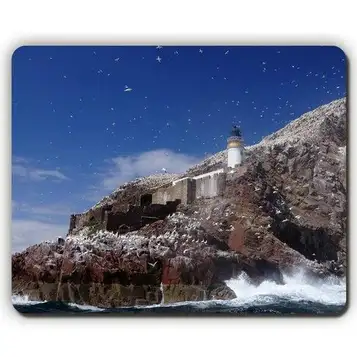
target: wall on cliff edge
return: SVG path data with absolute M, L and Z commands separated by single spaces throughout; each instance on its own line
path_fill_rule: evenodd
M 131 187 L 130 194 L 130 201 L 133 204 L 129 204 L 123 190 L 123 199 L 118 198 L 116 202 L 98 207 L 81 214 L 71 215 L 70 221 L 70 225 L 68 234 L 72 234 L 84 227 L 91 227 L 95 230 L 103 229 L 116 230 L 119 223 L 132 227 L 134 221 L 137 221 L 138 212 L 141 211 L 140 206 L 155 205 L 166 205 L 170 202 L 174 202 L 179 200 L 181 204 L 185 205 L 193 203 L 197 199 L 206 198 L 210 198 L 223 195 L 226 187 L 227 174 L 223 168 L 192 177 L 184 177 L 155 189 L 141 190 L 136 191 L 135 187 Z M 141 226 L 138 223 L 133 226 Z M 133 221 L 132 215 L 135 219 Z
M 172 185 L 160 188 L 152 194 L 152 203 L 157 204 L 165 204 L 169 201 L 180 200 L 182 204 L 191 204 L 195 199 L 204 198 L 211 198 L 223 194 L 225 188 L 226 174 L 222 168 L 218 170 L 193 177 L 186 177 L 179 180 L 173 181 Z
M 72 234 L 75 229 L 84 227 L 85 226 L 92 226 L 99 230 L 100 229 L 104 229 L 105 213 L 109 208 L 108 208 L 104 206 L 99 209 L 93 210 L 91 209 L 87 212 L 80 214 L 72 214 L 70 218 L 70 223 L 69 230 L 68 234 Z
M 152 204 L 166 204 L 167 201 L 171 201 L 180 200 L 182 204 L 186 205 L 187 204 L 191 203 L 194 198 L 195 186 L 195 181 L 190 178 L 185 178 L 175 182 L 170 186 L 160 188 L 152 194 Z
M 223 194 L 224 192 L 226 181 L 226 174 L 223 170 L 217 170 L 217 171 L 194 177 L 196 184 L 195 195 L 195 199 L 204 198 L 209 198 L 218 196 Z

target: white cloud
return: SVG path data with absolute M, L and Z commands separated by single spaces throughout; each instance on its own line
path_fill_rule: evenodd
M 190 167 L 201 161 L 201 158 L 189 155 L 174 152 L 170 150 L 160 149 L 141 153 L 137 155 L 129 156 L 119 156 L 108 161 L 112 166 L 107 172 L 102 174 L 101 187 L 105 189 L 115 189 L 119 185 L 125 182 L 131 181 L 137 177 L 147 176 L 156 173 L 162 173 L 162 169 L 165 168 L 168 173 L 183 173 Z
M 29 172 L 29 175 L 32 180 L 39 181 L 46 179 L 50 177 L 56 178 L 60 180 L 67 180 L 68 178 L 58 170 L 48 170 L 34 169 Z
M 99 201 L 105 195 L 125 182 L 131 181 L 137 177 L 147 176 L 156 173 L 161 173 L 164 167 L 168 173 L 182 173 L 203 159 L 197 157 L 180 153 L 176 153 L 170 150 L 161 149 L 152 151 L 144 152 L 137 155 L 127 156 L 120 156 L 106 161 L 107 165 L 105 169 L 99 174 L 100 180 L 86 195 L 87 200 Z M 12 201 L 12 206 L 13 212 L 26 214 L 26 219 L 13 219 L 12 224 L 12 237 L 13 251 L 20 251 L 31 245 L 46 240 L 54 240 L 59 235 L 64 236 L 68 230 L 68 224 L 60 224 L 48 222 L 44 222 L 48 216 L 69 216 L 72 212 L 69 206 L 56 204 L 50 205 L 32 205 L 15 201 Z M 21 177 L 33 180 L 41 180 L 49 176 L 61 179 L 67 178 L 56 170 L 41 170 L 30 167 L 28 161 L 23 160 L 14 160 L 13 173 Z
M 25 203 L 21 203 L 13 201 L 12 202 L 12 207 L 13 211 L 31 214 L 51 216 L 68 216 L 73 213 L 70 207 L 69 206 L 56 204 L 50 205 L 32 205 Z
M 28 159 L 24 158 L 25 157 L 13 156 L 12 159 L 13 162 L 16 163 L 28 163 Z
M 19 252 L 31 245 L 39 243 L 45 240 L 55 240 L 57 236 L 65 236 L 68 230 L 68 225 L 62 224 L 57 224 L 45 223 L 40 221 L 34 220 L 18 219 L 12 220 L 12 252 Z
M 203 158 L 181 153 L 176 153 L 167 149 L 158 149 L 141 153 L 136 155 L 126 156 L 121 156 L 106 160 L 107 166 L 98 176 L 102 179 L 96 185 L 92 186 L 83 198 L 89 201 L 96 202 L 122 184 L 134 180 L 135 178 L 142 177 L 157 173 L 163 173 L 162 169 L 165 168 L 167 173 L 182 173 L 192 166 L 202 161 Z
M 13 156 L 12 174 L 25 180 L 36 181 L 42 181 L 47 179 L 58 180 L 56 181 L 68 180 L 68 177 L 66 176 L 57 169 L 53 170 L 46 170 L 39 168 L 31 166 L 30 161 L 24 158 Z

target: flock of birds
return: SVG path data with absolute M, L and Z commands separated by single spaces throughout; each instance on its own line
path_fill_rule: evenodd
M 288 79 L 279 83 L 282 94 L 276 98 L 274 106 L 265 104 L 264 98 L 256 99 L 250 98 L 251 88 L 246 88 L 239 94 L 218 102 L 214 108 L 207 109 L 206 113 L 197 116 L 191 108 L 187 108 L 186 117 L 182 119 L 180 135 L 176 135 L 174 125 L 169 121 L 164 125 L 153 123 L 146 135 L 151 139 L 152 148 L 156 148 L 169 135 L 175 143 L 178 152 L 185 152 L 188 140 L 202 150 L 205 155 L 209 152 L 222 150 L 225 146 L 225 135 L 218 132 L 207 138 L 205 133 L 198 132 L 194 129 L 196 124 L 203 125 L 226 116 L 226 112 L 231 112 L 232 107 L 236 108 L 237 113 L 242 106 L 249 107 L 252 113 L 252 117 L 257 118 L 257 126 L 261 126 L 264 122 L 269 121 L 278 129 L 289 122 L 297 116 L 294 102 L 289 98 L 285 97 L 285 93 L 294 88 L 299 88 L 301 84 L 297 78 L 303 77 L 311 79 L 311 90 L 323 92 L 329 98 L 345 96 L 345 72 L 337 65 L 331 67 L 328 75 L 323 72 L 315 72 L 305 69 L 300 64 L 289 64 L 296 74 L 296 78 Z M 114 104 L 110 104 L 107 109 L 109 114 L 102 117 L 111 119 L 103 119 L 103 129 L 109 136 L 107 140 L 98 144 L 110 149 L 113 156 L 121 156 L 128 142 L 134 142 L 143 134 L 138 130 L 138 136 L 122 134 L 118 129 L 120 123 L 109 113 L 115 114 L 118 110 Z M 151 109 L 149 96 L 145 95 L 137 100 L 138 105 L 136 114 L 131 117 L 119 119 L 138 127 L 146 118 Z M 156 46 L 155 60 L 159 66 L 165 66 L 165 53 L 180 56 L 180 49 L 166 47 Z M 263 59 L 257 69 L 263 73 L 272 72 L 279 72 L 281 68 Z M 69 140 L 74 132 L 76 118 L 79 113 L 70 112 L 66 123 Z M 227 75 L 222 74 L 223 64 L 223 59 L 221 64 L 217 64 L 215 73 L 210 77 L 215 80 L 219 78 L 225 81 L 230 81 Z M 93 162 L 89 157 L 88 162 L 82 161 L 78 163 L 80 170 L 89 168 L 94 176 L 100 176 L 98 172 L 93 169 Z M 128 83 L 121 89 L 126 96 L 136 95 L 137 89 Z M 94 72 L 100 82 L 102 76 L 109 77 L 113 75 L 104 68 L 96 68 Z M 45 159 L 47 165 L 50 160 L 57 166 L 62 155 L 58 154 Z M 162 103 L 162 107 L 169 118 L 172 107 L 166 103 Z M 197 48 L 197 56 L 206 56 L 208 51 L 204 48 Z M 251 136 L 256 144 L 261 138 L 257 131 L 253 131 Z M 233 52 L 222 47 L 222 56 L 228 58 Z M 238 114 L 232 116 L 231 120 L 241 125 L 242 123 Z M 51 100 L 50 106 L 54 114 L 57 108 L 55 102 Z M 116 57 L 112 60 L 120 66 L 122 57 Z M 64 72 L 61 80 L 66 81 L 70 76 Z M 78 150 L 85 150 L 84 144 L 78 144 Z M 160 171 L 165 174 L 169 171 L 163 166 Z M 77 99 L 85 106 L 85 101 L 82 97 Z M 97 57 L 97 52 L 93 50 L 93 55 Z M 51 139 L 48 145 L 54 144 Z M 50 57 L 51 62 L 56 58 Z M 313 109 L 307 106 L 307 110 Z M 277 55 L 281 54 L 279 49 Z
M 66 237 L 66 244 L 71 244 L 76 246 L 75 254 L 78 260 L 82 260 L 90 254 L 94 254 L 99 251 L 114 251 L 118 252 L 123 256 L 137 257 L 139 260 L 142 256 L 152 259 L 183 257 L 186 259 L 193 259 L 202 257 L 202 253 L 208 256 L 227 254 L 226 252 L 222 252 L 209 245 L 207 240 L 204 236 L 200 236 L 200 223 L 197 219 L 188 217 L 181 213 L 175 213 L 167 217 L 166 221 L 167 225 L 165 233 L 151 236 L 142 234 L 139 232 L 131 232 L 123 234 L 115 233 L 102 230 L 93 233 L 89 233 L 88 226 L 76 234 Z M 153 267 L 157 263 L 150 263 Z
M 274 124 L 276 128 L 287 123 L 296 117 L 297 114 L 294 109 L 294 103 L 288 99 L 284 99 L 283 95 L 276 98 L 277 104 L 275 108 L 270 107 L 249 99 L 245 98 L 251 92 L 247 87 L 239 99 L 235 98 L 222 102 L 220 107 L 213 109 L 219 113 L 224 113 L 224 107 L 230 104 L 239 107 L 244 103 L 250 102 L 254 117 L 261 121 L 269 120 Z M 332 66 L 328 77 L 325 72 L 317 73 L 310 71 L 305 71 L 305 73 L 297 73 L 297 77 L 304 76 L 314 78 L 319 81 L 320 84 L 316 86 L 316 80 L 311 85 L 311 90 L 322 91 L 330 98 L 341 97 L 346 94 L 343 90 L 343 85 L 340 84 L 341 80 L 345 81 L 344 74 L 337 66 Z M 167 128 L 171 128 L 171 123 L 167 121 L 166 128 L 152 127 L 152 144 L 157 144 L 160 138 L 164 137 L 167 132 Z M 282 93 L 289 91 L 289 87 L 299 88 L 300 84 L 297 78 L 280 82 L 282 89 Z M 193 120 L 201 124 L 205 124 L 205 120 L 200 113 L 200 119 L 193 119 L 188 108 L 187 112 L 188 114 L 185 133 L 191 132 L 191 125 Z M 268 71 L 279 72 L 281 69 L 270 64 L 266 61 L 261 61 L 260 70 L 264 73 Z M 212 136 L 212 145 L 216 148 L 221 147 L 223 135 Z M 128 122 L 134 124 L 144 120 L 145 112 L 143 114 L 127 118 Z M 113 135 L 117 134 L 113 127 L 118 123 L 112 122 L 111 126 L 106 126 L 105 131 Z M 124 136 L 120 138 L 124 142 L 133 141 L 138 139 L 133 135 Z M 304 72 L 303 68 L 295 64 L 291 64 L 291 68 L 297 72 Z M 144 111 L 150 110 L 149 103 L 145 95 L 143 107 Z M 201 146 L 208 144 L 207 140 L 202 140 L 199 134 L 193 137 L 201 142 Z M 131 92 L 135 89 L 126 84 L 123 90 L 126 94 Z M 242 124 L 237 115 L 233 115 L 231 119 L 239 124 Z M 160 54 L 156 56 L 156 61 L 161 64 L 163 63 L 163 58 Z M 253 132 L 253 137 L 256 143 L 260 138 L 257 132 Z M 197 49 L 199 55 L 203 56 L 206 52 L 201 48 Z M 96 74 L 101 75 L 106 73 L 101 67 Z M 184 145 L 186 138 L 181 136 L 178 140 Z M 68 126 L 68 134 L 72 134 L 72 127 L 70 123 Z M 229 55 L 230 51 L 221 49 L 225 56 Z M 160 52 L 164 46 L 158 45 L 155 49 Z M 333 88 L 329 83 L 332 80 L 337 83 Z M 208 120 L 214 113 L 210 112 L 206 114 Z M 120 63 L 121 58 L 117 57 L 113 61 Z M 173 50 L 174 55 L 179 55 L 179 50 Z M 170 109 L 169 105 L 164 104 L 165 109 Z M 110 107 L 109 111 L 115 111 L 115 107 Z M 220 66 L 216 66 L 217 72 L 220 72 Z M 306 110 L 311 110 L 312 106 L 308 106 Z M 117 144 L 117 149 L 121 149 L 121 145 Z M 68 116 L 73 119 L 73 112 Z M 214 75 L 210 78 L 214 79 L 218 77 Z M 62 77 L 67 80 L 67 74 Z M 223 80 L 229 80 L 226 76 Z M 95 50 L 92 54 L 97 55 Z M 107 73 L 108 77 L 112 73 Z M 278 50 L 277 53 L 282 52 Z

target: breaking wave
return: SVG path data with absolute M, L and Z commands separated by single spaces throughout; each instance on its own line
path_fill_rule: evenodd
M 87 305 L 83 305 L 72 303 L 68 303 L 69 306 L 80 309 L 86 311 L 90 310 L 88 311 L 98 312 L 106 310 L 104 308 L 100 308 L 95 306 Z
M 160 315 L 164 314 L 175 315 L 195 315 L 210 314 L 249 315 L 264 314 L 297 315 L 301 314 L 320 315 L 335 315 L 343 312 L 347 300 L 346 285 L 346 279 L 331 277 L 323 279 L 313 279 L 307 276 L 302 270 L 292 275 L 284 275 L 285 284 L 281 285 L 271 281 L 265 281 L 257 286 L 250 283 L 248 278 L 244 273 L 235 279 L 231 279 L 225 282 L 235 293 L 237 297 L 231 300 L 189 301 L 180 303 L 162 304 L 147 306 L 124 307 L 107 309 L 93 306 L 51 301 L 32 301 L 26 296 L 12 296 L 13 305 L 20 313 L 59 313 L 63 314 L 104 313 L 119 313 L 123 315 L 129 314 Z
M 46 303 L 46 301 L 40 301 L 30 300 L 28 296 L 26 295 L 12 295 L 11 299 L 13 305 L 33 305 L 37 304 Z
M 292 302 L 308 301 L 313 302 L 330 305 L 345 305 L 347 296 L 346 291 L 346 278 L 329 277 L 324 279 L 313 279 L 305 274 L 304 271 L 301 270 L 292 275 L 284 275 L 284 285 L 277 284 L 272 281 L 264 281 L 258 286 L 250 284 L 248 278 L 245 273 L 241 274 L 238 278 L 226 281 L 226 283 L 235 293 L 237 297 L 228 303 L 239 305 L 246 304 L 268 304 L 281 299 L 288 300 Z

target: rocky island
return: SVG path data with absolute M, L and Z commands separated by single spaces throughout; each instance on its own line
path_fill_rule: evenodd
M 66 301 L 103 307 L 146 305 L 194 300 L 231 299 L 236 295 L 224 282 L 244 272 L 254 285 L 268 279 L 284 285 L 283 273 L 302 266 L 313 276 L 346 275 L 347 196 L 346 153 L 347 132 L 346 127 L 346 99 L 342 98 L 303 115 L 275 133 L 266 137 L 256 145 L 241 149 L 239 132 L 234 132 L 228 140 L 228 148 L 205 160 L 183 174 L 164 174 L 145 177 L 123 185 L 86 212 L 70 216 L 68 237 L 51 242 L 47 241 L 29 247 L 24 251 L 12 255 L 12 294 L 25 294 L 36 300 Z

